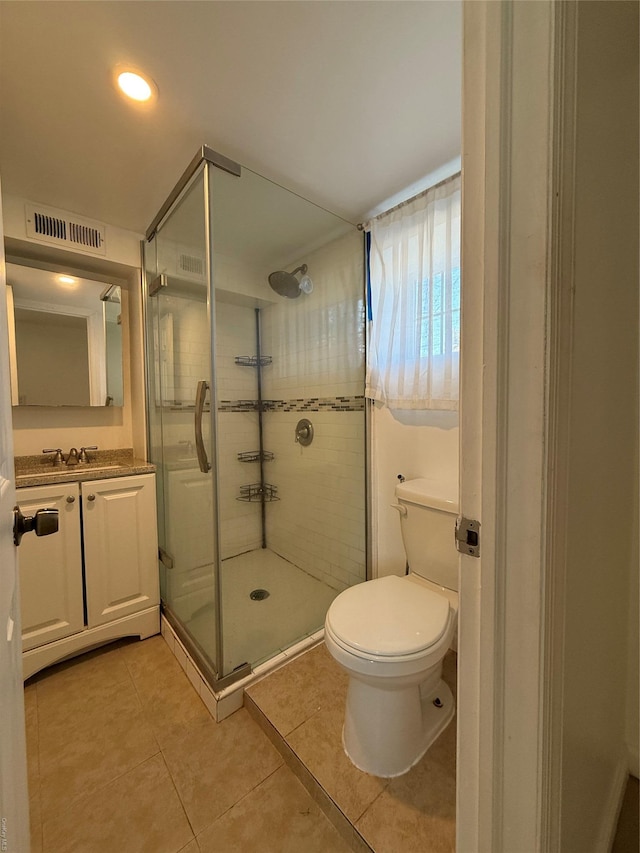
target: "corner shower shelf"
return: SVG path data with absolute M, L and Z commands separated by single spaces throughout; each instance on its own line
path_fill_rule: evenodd
M 242 366 L 254 367 L 267 365 L 272 364 L 272 356 L 261 356 L 259 360 L 257 356 L 237 356 L 235 359 L 235 364 Z
M 238 452 L 237 457 L 238 461 L 243 462 L 250 462 L 271 461 L 275 458 L 273 452 L 265 451 L 260 452 L 258 449 L 258 451 L 242 452 Z
M 240 485 L 240 496 L 237 497 L 236 500 L 247 502 L 270 502 L 280 500 L 277 496 L 277 487 L 266 483 L 264 485 L 257 483 L 258 484 Z

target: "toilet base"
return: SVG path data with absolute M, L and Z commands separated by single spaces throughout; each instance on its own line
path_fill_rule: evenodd
M 422 757 L 454 717 L 455 703 L 450 688 L 441 680 L 432 688 L 427 691 L 420 691 L 420 685 L 398 690 L 382 690 L 352 677 L 350 681 L 342 739 L 344 751 L 352 763 L 361 771 L 384 778 L 390 778 L 402 775 L 410 770 Z

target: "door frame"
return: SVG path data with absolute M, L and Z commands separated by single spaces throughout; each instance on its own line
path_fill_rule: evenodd
M 464 851 L 550 850 L 559 823 L 557 787 L 560 780 L 558 710 L 561 704 L 562 644 L 562 582 L 550 569 L 560 562 L 564 545 L 562 516 L 557 499 L 564 491 L 566 472 L 562 464 L 568 433 L 568 406 L 564 392 L 570 375 L 571 297 L 572 122 L 575 26 L 573 5 L 544 0 L 534 3 L 496 2 L 464 2 L 463 93 L 463 272 L 465 286 L 462 313 L 460 492 L 461 515 L 481 520 L 481 559 L 461 555 L 458 720 L 457 850 Z
M 5 296 L 6 276 L 2 208 L 0 204 L 0 538 L 0 680 L 2 725 L 0 731 L 0 849 L 11 853 L 30 849 L 29 798 L 27 773 L 22 654 L 22 639 L 17 548 L 13 541 L 13 508 L 16 502 L 14 466 L 7 307 Z

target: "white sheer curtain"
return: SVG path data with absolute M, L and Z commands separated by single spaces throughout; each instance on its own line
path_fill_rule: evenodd
M 368 226 L 370 233 L 369 331 L 366 396 L 395 409 L 458 410 L 460 330 L 460 179 L 458 175 L 371 221 Z

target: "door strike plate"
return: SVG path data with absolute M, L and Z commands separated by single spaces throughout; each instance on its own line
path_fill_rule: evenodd
M 457 550 L 461 553 L 476 557 L 480 557 L 480 522 L 476 520 L 470 519 L 463 517 L 456 518 L 455 535 L 455 541 Z

